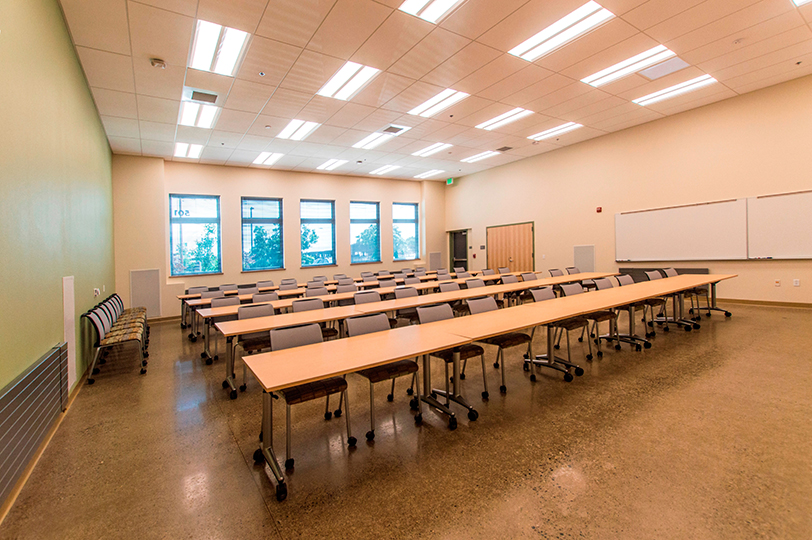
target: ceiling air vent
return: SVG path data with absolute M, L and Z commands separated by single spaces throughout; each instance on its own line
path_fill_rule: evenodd
M 209 103 L 215 103 L 218 96 L 215 94 L 207 93 L 199 91 L 193 91 L 190 98 L 194 101 Z
M 505 152 L 510 150 L 514 148 L 513 147 L 506 146 L 496 149 L 496 151 L 501 152 Z
M 384 133 L 387 133 L 397 135 L 408 129 L 407 127 L 394 125 L 391 125 L 381 131 Z
M 674 57 L 666 61 L 641 71 L 639 73 L 650 80 L 654 80 L 676 72 L 689 66 L 690 65 L 678 57 Z

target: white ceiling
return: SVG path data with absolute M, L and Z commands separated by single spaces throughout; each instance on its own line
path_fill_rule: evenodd
M 617 17 L 583 37 L 531 63 L 506 52 L 587 1 L 581 0 L 467 0 L 436 25 L 397 10 L 400 0 L 61 0 L 68 26 L 113 152 L 221 165 L 248 166 L 263 151 L 286 154 L 272 168 L 311 172 L 331 157 L 350 161 L 330 174 L 365 174 L 385 164 L 401 165 L 387 177 L 410 178 L 434 168 L 445 171 L 437 180 L 484 170 L 812 73 L 812 2 L 798 9 L 790 0 L 597 0 Z M 234 78 L 187 68 L 197 18 L 250 32 L 250 45 Z M 667 46 L 691 66 L 653 81 L 635 73 L 598 89 L 582 83 L 580 79 L 660 44 Z M 350 101 L 342 101 L 315 94 L 348 59 L 384 71 Z M 222 111 L 212 130 L 177 125 L 183 86 L 216 92 Z M 643 108 L 631 100 L 707 73 L 720 82 Z M 472 95 L 428 120 L 406 112 L 449 86 Z M 392 123 L 413 128 L 373 150 L 353 149 L 352 144 Z M 273 138 L 294 118 L 324 124 L 301 142 Z M 491 132 L 473 126 L 516 107 L 530 109 L 536 113 Z M 526 137 L 572 120 L 585 127 L 536 144 Z M 200 160 L 173 158 L 174 142 L 203 144 Z M 460 163 L 460 159 L 504 146 L 514 149 L 475 164 Z M 455 146 L 425 159 L 410 154 L 439 141 Z M 164 59 L 167 69 L 152 68 L 150 58 Z

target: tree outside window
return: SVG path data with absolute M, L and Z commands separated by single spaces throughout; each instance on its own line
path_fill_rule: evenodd
M 221 273 L 221 244 L 219 196 L 185 195 L 171 194 L 170 199 L 170 238 L 171 260 L 170 275 L 176 276 Z
M 243 271 L 278 269 L 284 267 L 282 199 L 242 198 L 241 206 L 242 218 L 242 241 Z
M 301 267 L 332 265 L 336 264 L 335 245 L 335 222 L 334 201 L 300 200 L 301 251 Z
M 415 260 L 419 258 L 418 225 L 418 205 L 415 203 L 393 203 L 393 257 L 395 261 L 400 261 Z
M 381 262 L 380 251 L 380 224 L 379 202 L 350 202 L 350 229 L 351 263 Z

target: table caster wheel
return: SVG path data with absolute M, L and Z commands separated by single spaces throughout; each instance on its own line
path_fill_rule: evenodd
M 422 414 L 418 414 L 414 416 L 414 418 L 415 424 L 418 425 L 422 424 L 422 419 L 423 421 Z
M 670 332 L 670 328 L 668 327 L 664 327 L 663 330 L 665 332 Z
M 340 409 L 336 409 L 333 414 L 337 418 L 341 417 L 342 413 L 342 410 Z
M 528 362 L 525 361 L 523 364 L 523 370 L 526 371 L 530 371 L 530 367 Z
M 286 470 L 290 470 L 294 468 L 294 460 L 293 458 L 289 458 L 288 460 L 287 458 L 284 465 Z
M 731 317 L 732 315 L 733 314 L 729 312 L 725 312 L 725 317 Z
M 460 380 L 465 380 L 466 376 L 465 373 L 460 373 Z
M 602 358 L 603 356 L 603 352 L 601 351 L 599 351 L 595 354 L 597 354 L 598 358 Z
M 330 420 L 332 417 L 332 412 L 328 411 L 324 413 L 324 419 L 326 420 Z
M 579 367 L 576 367 L 575 370 L 575 375 L 577 376 L 581 376 L 585 373 L 584 372 L 583 368 Z
M 622 350 L 621 349 L 621 345 L 620 344 L 616 344 L 615 346 L 615 350 L 618 351 Z
M 537 380 L 537 378 L 535 374 L 531 374 L 530 377 L 530 381 L 532 382 L 536 382 Z
M 489 392 L 485 391 L 484 390 L 481 394 L 483 400 L 487 400 L 489 397 Z
M 684 328 L 686 332 L 690 332 L 692 329 L 692 327 L 690 326 L 685 326 Z
M 222 388 L 224 389 L 228 388 L 229 385 L 227 380 L 223 380 L 225 381 L 222 381 Z
M 207 357 L 207 353 L 205 351 L 200 353 L 201 358 L 205 358 Z
M 230 399 L 233 400 L 237 399 L 238 395 L 237 390 L 231 390 L 230 394 L 229 395 Z
M 96 379 L 90 378 L 87 379 L 87 384 L 90 385 L 94 384 Z
M 638 344 L 638 345 L 635 346 L 635 351 L 640 352 L 642 350 L 642 346 Z
M 213 363 L 213 359 L 209 357 L 208 359 L 207 357 L 205 361 L 206 365 L 212 365 Z
M 406 394 L 410 396 L 414 394 L 414 390 L 412 388 L 408 388 L 406 391 Z
M 647 324 L 649 327 L 653 327 L 653 323 L 652 322 L 648 322 Z
M 587 356 L 586 354 L 586 359 L 587 361 L 591 361 L 593 360 L 593 356 L 592 354 L 588 354 Z
M 505 385 L 501 385 L 500 388 L 500 393 L 505 394 L 507 390 Z
M 287 489 L 286 484 L 278 484 L 276 488 L 276 495 L 277 501 L 281 502 L 285 500 L 287 496 Z
M 387 396 L 387 400 L 388 402 L 392 402 L 394 401 L 394 397 L 393 394 L 388 394 Z
M 409 401 L 409 403 L 410 409 L 414 411 L 418 410 L 419 406 L 419 404 L 417 400 L 417 398 L 414 398 Z
M 106 364 L 107 360 L 103 358 L 101 359 L 100 359 L 98 363 L 101 365 Z
M 247 386 L 248 385 L 244 384 L 240 386 L 239 389 L 241 392 L 245 392 L 247 390 Z
M 493 363 L 494 368 L 499 368 L 499 364 L 498 362 L 494 362 L 494 365 Z
M 371 431 L 366 432 L 365 436 L 366 436 L 367 441 L 373 441 L 375 437 L 375 434 L 373 430 L 369 430 Z
M 214 361 L 219 360 L 219 356 L 217 355 L 216 354 L 213 358 Z
M 188 336 L 189 340 L 193 342 L 195 342 L 197 338 L 196 337 L 195 335 L 190 333 Z
M 644 346 L 645 349 L 650 349 L 652 346 L 653 345 L 649 342 L 645 342 L 643 346 Z
M 256 449 L 254 453 L 253 454 L 253 459 L 255 464 L 258 465 L 263 464 L 265 459 L 263 453 L 261 449 Z
M 556 344 L 555 346 L 554 344 L 554 349 L 556 350 L 560 350 L 560 345 Z
M 140 374 L 146 374 L 147 370 L 144 368 L 143 367 L 140 371 Z
M 263 440 L 263 432 L 261 431 L 259 435 L 259 441 L 262 442 Z
M 564 380 L 567 382 L 571 382 L 573 379 L 573 375 L 567 372 L 567 373 L 564 374 Z
M 578 340 L 578 342 L 583 342 L 583 338 L 581 337 L 579 337 Z
M 477 411 L 472 409 L 471 411 L 470 409 L 467 416 L 470 421 L 475 421 L 477 420 L 479 415 Z
M 99 374 L 100 373 L 100 369 L 98 368 L 94 368 L 92 372 L 93 375 Z
M 701 325 L 697 324 L 693 324 L 692 327 L 697 330 L 701 328 Z
M 457 427 L 457 421 L 456 417 L 451 417 L 448 422 L 448 428 L 451 430 L 455 430 Z
M 353 448 L 355 447 L 357 443 L 357 439 L 354 437 L 350 437 L 348 440 L 348 447 Z

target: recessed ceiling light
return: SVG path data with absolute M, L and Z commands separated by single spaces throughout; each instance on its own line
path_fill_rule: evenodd
M 453 146 L 451 144 L 445 143 L 435 143 L 412 154 L 414 156 L 423 157 L 427 157 L 431 155 L 446 149 Z
M 374 77 L 381 71 L 377 69 L 352 62 L 346 62 L 317 93 L 323 96 L 343 100 L 349 100 Z
M 455 7 L 463 1 L 461 0 L 405 0 L 398 9 L 432 23 L 435 23 L 448 13 Z
M 418 175 L 414 176 L 414 178 L 419 179 L 425 179 L 438 174 L 445 172 L 444 170 L 438 170 L 434 169 L 436 170 L 431 170 Z
M 539 141 L 557 136 L 570 131 L 583 127 L 582 125 L 573 122 L 569 122 L 564 124 L 530 136 L 526 138 L 536 141 Z
M 331 171 L 347 163 L 348 160 L 331 159 L 316 168 L 319 170 L 326 170 Z
M 359 148 L 368 150 L 377 147 L 395 136 L 391 134 L 385 134 L 376 132 L 366 137 L 357 143 L 353 145 L 353 148 Z
M 489 158 L 500 154 L 500 152 L 494 151 L 488 151 L 481 153 L 461 160 L 461 162 L 472 163 Z
M 812 2 L 812 0 L 793 0 L 793 3 L 797 6 L 801 6 L 810 2 Z
M 201 156 L 203 146 L 199 144 L 195 144 L 181 143 L 180 142 L 175 145 L 174 157 L 197 159 Z
M 394 165 L 386 165 L 372 171 L 368 174 L 375 175 L 382 175 L 390 172 L 396 169 L 400 168 L 400 166 Z
M 508 52 L 529 61 L 533 61 L 559 48 L 569 42 L 574 40 L 614 17 L 612 13 L 593 1 L 590 1 L 520 44 Z
M 314 122 L 307 122 L 303 120 L 293 119 L 277 136 L 277 138 L 288 139 L 299 141 L 305 138 L 321 124 Z
M 534 113 L 532 111 L 517 107 L 505 113 L 480 124 L 474 127 L 481 129 L 488 130 L 492 130 L 520 119 Z
M 271 166 L 277 162 L 285 154 L 279 153 L 262 152 L 253 162 L 253 164 L 258 165 L 262 165 Z
M 690 92 L 700 88 L 717 82 L 717 80 L 707 74 L 659 91 L 634 100 L 632 101 L 639 105 L 644 106 L 675 97 L 684 93 Z
M 199 20 L 196 29 L 190 67 L 200 70 L 208 71 L 227 76 L 233 76 L 238 62 L 244 51 L 249 34 L 245 32 L 206 21 Z
M 203 105 L 189 101 L 182 101 L 181 112 L 180 125 L 196 127 L 210 130 L 213 126 L 217 115 L 220 110 L 219 108 L 211 105 Z
M 598 87 L 663 61 L 674 56 L 677 54 L 668 49 L 663 44 L 658 46 L 630 58 L 587 77 L 581 80 L 581 81 L 594 87 Z
M 469 96 L 469 94 L 448 88 L 420 105 L 409 111 L 409 114 L 425 117 L 430 117 Z

